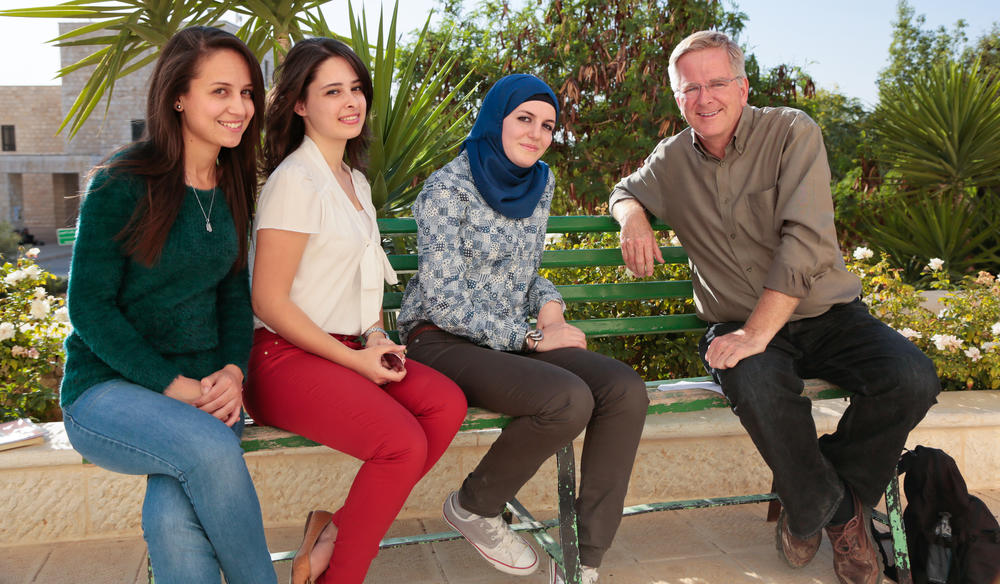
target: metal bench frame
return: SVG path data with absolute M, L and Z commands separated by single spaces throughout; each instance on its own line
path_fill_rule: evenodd
M 557 453 L 558 519 L 539 521 L 516 499 L 508 503 L 507 509 L 514 531 L 530 533 L 550 558 L 550 568 L 559 570 L 567 584 L 580 584 L 581 578 L 575 509 L 576 481 L 572 441 Z M 693 293 L 690 280 L 670 280 L 557 286 L 567 303 L 582 302 L 691 298 Z M 693 314 L 664 315 L 570 321 L 590 337 L 670 333 L 702 330 L 706 324 Z M 719 394 L 699 389 L 665 392 L 656 391 L 661 381 L 647 381 L 650 403 L 647 415 L 690 412 L 713 408 L 729 408 L 729 402 Z M 885 497 L 887 513 L 874 512 L 874 519 L 889 528 L 893 543 L 893 556 L 900 584 L 912 584 L 897 476 L 887 486 Z M 778 497 L 773 493 L 652 503 L 625 507 L 623 517 L 653 512 L 769 502 L 768 521 L 777 519 Z M 544 251 L 542 268 L 551 268 L 623 265 L 620 249 L 575 249 Z M 272 428 L 249 426 L 243 435 L 244 451 L 317 445 L 307 439 Z M 554 216 L 549 219 L 547 233 L 618 233 L 619 227 L 614 220 L 605 216 Z M 470 408 L 460 431 L 504 428 L 511 418 L 477 408 Z M 462 538 L 457 531 L 383 539 L 380 549 L 423 543 L 443 542 Z M 385 237 L 414 236 L 417 224 L 413 218 L 378 219 L 380 231 Z M 820 380 L 806 380 L 804 395 L 814 399 L 849 398 L 851 394 Z M 417 268 L 417 255 L 410 254 L 389 254 L 390 261 L 398 273 L 413 273 Z M 402 292 L 386 292 L 384 302 L 388 322 L 392 322 L 402 299 Z M 666 263 L 687 263 L 687 255 L 681 247 L 661 247 Z M 292 560 L 295 551 L 271 553 L 272 562 Z M 546 532 L 553 527 L 559 527 L 559 542 Z M 662 223 L 654 223 L 654 230 L 670 229 Z M 149 583 L 153 582 L 152 569 L 149 565 Z

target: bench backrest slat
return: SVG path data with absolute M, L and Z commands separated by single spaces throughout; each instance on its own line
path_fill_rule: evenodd
M 551 216 L 547 225 L 547 233 L 584 233 L 607 232 L 619 232 L 619 227 L 616 221 L 610 216 Z M 386 235 L 409 234 L 416 233 L 416 223 L 414 218 L 410 217 L 403 218 L 383 218 L 378 220 L 379 227 L 381 234 Z M 652 227 L 656 230 L 668 230 L 670 226 L 655 220 Z

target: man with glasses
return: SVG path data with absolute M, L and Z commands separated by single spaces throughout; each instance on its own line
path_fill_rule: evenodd
M 835 572 L 842 583 L 877 584 L 880 576 L 877 558 L 867 527 L 867 517 L 892 476 L 909 431 L 921 420 L 940 389 L 933 363 L 909 341 L 870 315 L 860 299 L 860 280 L 846 270 L 835 232 L 828 163 L 820 129 L 805 113 L 791 108 L 759 108 L 747 105 L 749 88 L 741 48 L 721 32 L 704 31 L 691 34 L 676 47 L 670 58 L 670 83 L 688 129 L 659 143 L 640 169 L 619 182 L 610 196 L 611 212 L 620 223 L 623 259 L 634 275 L 651 276 L 655 262 L 664 263 L 646 211 L 670 224 L 690 256 L 697 314 L 710 325 L 700 343 L 700 354 L 772 472 L 783 507 L 775 537 L 779 555 L 793 567 L 805 566 L 817 552 L 824 527 L 833 547 Z M 817 438 L 809 399 L 800 395 L 805 377 L 820 377 L 855 393 L 834 434 Z

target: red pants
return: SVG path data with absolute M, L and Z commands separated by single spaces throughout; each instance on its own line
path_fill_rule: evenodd
M 250 415 L 261 424 L 283 428 L 364 461 L 341 508 L 332 517 L 339 530 L 330 566 L 316 582 L 323 584 L 361 584 L 378 550 L 378 545 L 418 480 L 432 467 L 450 443 L 466 414 L 466 403 L 463 392 L 445 376 L 415 361 L 406 360 L 407 376 L 401 381 L 379 386 L 350 369 L 305 351 L 263 328 L 255 332 L 245 394 L 245 406 Z M 361 346 L 351 341 L 341 341 L 355 349 Z

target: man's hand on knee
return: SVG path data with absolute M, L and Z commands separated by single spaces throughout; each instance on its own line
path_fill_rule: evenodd
M 770 339 L 762 336 L 753 334 L 742 328 L 731 333 L 715 338 L 710 344 L 705 357 L 710 367 L 717 369 L 726 369 L 734 367 L 744 358 L 761 353 L 765 350 Z

